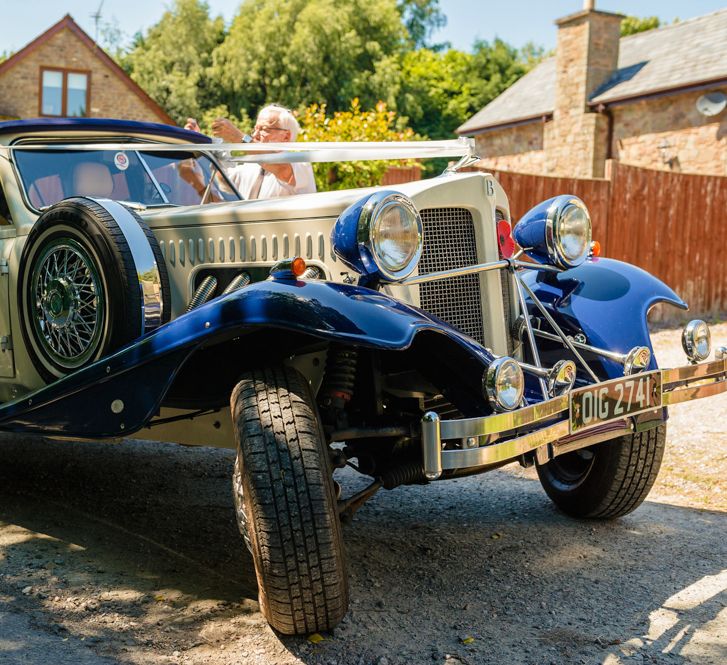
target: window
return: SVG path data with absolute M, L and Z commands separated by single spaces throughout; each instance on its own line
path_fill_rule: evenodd
M 41 68 L 41 79 L 40 115 L 45 116 L 86 117 L 88 109 L 90 72 L 83 72 L 59 69 L 47 69 Z

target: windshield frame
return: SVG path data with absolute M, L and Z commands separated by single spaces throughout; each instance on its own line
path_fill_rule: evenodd
M 140 143 L 140 149 L 133 151 L 139 160 L 146 174 L 162 200 L 162 203 L 146 204 L 142 202 L 130 200 L 119 200 L 118 202 L 132 205 L 136 208 L 147 209 L 154 209 L 170 207 L 182 207 L 182 204 L 177 204 L 170 202 L 166 194 L 153 174 L 149 165 L 144 158 L 142 145 L 152 143 L 164 145 L 175 145 L 164 141 L 142 139 L 138 137 L 124 136 L 113 136 L 114 142 L 125 143 Z M 74 137 L 42 136 L 34 137 L 21 137 L 13 141 L 9 145 L 15 148 L 21 148 L 25 145 L 42 144 L 71 144 L 88 145 L 109 143 L 109 136 L 99 136 L 79 140 Z M 18 184 L 25 207 L 33 213 L 41 214 L 45 210 L 52 205 L 37 207 L 30 201 L 27 187 L 13 150 L 9 159 Z M 245 200 L 236 187 L 231 181 L 213 152 L 208 152 L 203 149 L 204 144 L 200 144 L 200 150 L 186 151 L 195 159 L 200 155 L 209 160 L 212 168 L 223 178 L 229 188 L 237 196 L 239 201 Z M 199 205 L 210 205 L 201 201 Z M 216 176 L 211 174 L 210 181 Z M 63 149 L 57 152 L 64 153 Z

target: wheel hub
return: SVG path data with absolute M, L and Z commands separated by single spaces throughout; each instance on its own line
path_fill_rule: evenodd
M 48 324 L 55 327 L 66 327 L 73 318 L 78 308 L 79 300 L 79 295 L 77 289 L 65 276 L 52 281 L 49 285 L 47 291 L 41 296 L 41 305 Z
M 80 366 L 92 356 L 101 340 L 105 316 L 105 302 L 101 279 L 94 261 L 86 249 L 74 239 L 58 238 L 48 243 L 34 265 L 31 278 L 36 317 L 33 323 L 43 352 L 62 367 L 70 369 Z

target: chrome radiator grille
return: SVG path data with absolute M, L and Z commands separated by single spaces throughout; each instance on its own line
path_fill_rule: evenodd
M 418 273 L 423 274 L 478 264 L 475 237 L 474 222 L 471 212 L 464 208 L 432 208 L 421 211 L 424 233 L 424 246 Z M 481 343 L 485 343 L 484 326 L 482 316 L 480 281 L 478 275 L 466 275 L 457 277 L 420 284 L 420 304 L 422 309 L 434 315 Z

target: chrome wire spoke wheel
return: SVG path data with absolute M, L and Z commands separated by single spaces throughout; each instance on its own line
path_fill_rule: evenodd
M 33 268 L 31 276 L 33 323 L 38 341 L 45 355 L 55 363 L 66 369 L 73 369 L 81 366 L 93 356 L 99 346 L 105 323 L 105 297 L 102 279 L 94 261 L 85 248 L 71 238 L 58 238 L 52 240 L 44 247 Z

